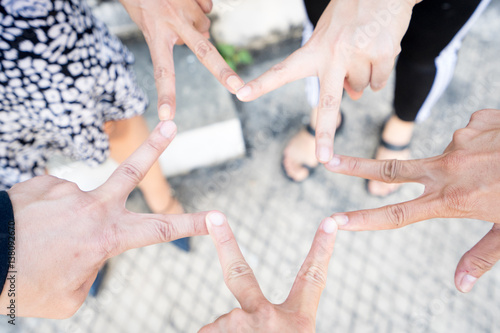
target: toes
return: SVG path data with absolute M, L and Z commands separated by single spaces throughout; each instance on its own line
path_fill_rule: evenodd
M 301 165 L 297 164 L 296 162 L 291 159 L 284 157 L 283 162 L 284 170 L 287 176 L 291 178 L 295 181 L 300 182 L 306 179 L 309 175 L 309 170 Z
M 373 195 L 375 196 L 384 197 L 389 195 L 393 193 L 397 190 L 398 190 L 401 185 L 402 184 L 389 184 L 377 181 L 368 181 L 368 192 Z

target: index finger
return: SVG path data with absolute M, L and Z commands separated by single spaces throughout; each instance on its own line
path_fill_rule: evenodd
M 176 107 L 175 66 L 174 68 L 173 43 L 165 42 L 171 39 L 167 38 L 164 39 L 156 39 L 149 42 L 148 44 L 150 51 L 153 65 L 154 77 L 158 95 L 158 114 L 160 120 L 170 120 L 174 118 Z
M 95 190 L 105 196 L 113 195 L 120 198 L 126 198 L 130 193 L 139 183 L 144 177 L 155 162 L 174 138 L 177 130 L 175 123 L 170 120 L 165 122 L 160 122 L 144 143 L 118 167 L 104 184 Z
M 179 35 L 186 44 L 193 52 L 204 66 L 213 74 L 216 79 L 232 93 L 235 94 L 244 85 L 244 81 L 236 74 L 226 62 L 217 50 L 203 34 L 199 32 L 193 27 L 189 25 L 185 25 L 182 29 L 179 30 Z
M 333 214 L 332 217 L 337 223 L 341 230 L 357 231 L 378 230 L 384 230 L 401 228 L 407 225 L 434 218 L 447 217 L 454 217 L 446 213 L 446 209 L 439 198 L 439 194 L 433 193 L 428 194 L 424 194 L 417 198 L 409 201 L 390 205 L 378 208 L 342 213 Z
M 311 313 L 315 316 L 322 292 L 325 288 L 329 262 L 333 251 L 338 228 L 336 222 L 331 218 L 325 218 L 322 222 L 314 238 L 310 251 L 303 264 L 299 272 L 289 295 L 285 303 L 295 309 L 298 309 L 305 313 Z
M 265 298 L 255 277 L 252 270 L 244 258 L 224 215 L 218 212 L 214 212 L 207 215 L 207 228 L 215 244 L 222 269 L 226 285 L 236 298 L 240 304 L 243 310 L 253 312 L 256 308 Z
M 274 66 L 259 77 L 246 84 L 237 94 L 238 99 L 245 102 L 252 101 L 286 84 L 305 77 L 314 75 L 315 71 L 313 67 L 315 63 L 311 56 L 311 53 L 306 51 L 302 48 L 293 53 L 283 61 Z
M 353 176 L 390 183 L 401 183 L 412 182 L 423 183 L 425 179 L 429 176 L 430 171 L 424 167 L 426 159 L 420 160 L 378 160 L 353 157 L 339 155 L 335 155 L 325 166 L 330 171 L 346 175 Z

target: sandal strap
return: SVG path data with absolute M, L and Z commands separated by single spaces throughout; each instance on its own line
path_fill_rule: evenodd
M 308 133 L 313 136 L 315 136 L 316 135 L 316 131 L 315 130 L 310 124 L 310 123 L 306 125 L 305 128 Z
M 311 125 L 309 122 L 305 127 L 306 131 L 311 135 L 314 136 L 316 135 L 316 131 L 315 130 Z M 341 120 L 340 124 L 337 128 L 336 130 L 336 134 L 340 132 L 344 124 L 344 115 L 342 111 L 339 111 L 341 115 Z
M 389 150 L 396 151 L 402 151 L 409 148 L 410 147 L 410 143 L 409 143 L 405 145 L 395 145 L 387 142 L 383 139 L 381 137 L 380 142 L 381 146 Z

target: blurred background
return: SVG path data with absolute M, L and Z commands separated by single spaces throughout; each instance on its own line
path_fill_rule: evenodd
M 251 103 L 240 103 L 218 83 L 185 46 L 175 48 L 178 107 L 176 117 L 179 133 L 174 143 L 161 158 L 162 166 L 182 204 L 190 212 L 218 209 L 226 214 L 244 254 L 254 271 L 266 296 L 275 304 L 284 301 L 310 246 L 315 232 L 322 218 L 336 212 L 376 207 L 417 197 L 424 189 L 419 185 L 406 185 L 399 191 L 383 199 L 367 195 L 364 180 L 330 173 L 321 167 L 304 183 L 292 183 L 284 176 L 280 165 L 285 145 L 307 120 L 309 109 L 302 81 L 294 82 Z M 496 267 L 482 278 L 470 294 L 465 295 L 456 291 L 453 280 L 457 261 L 492 227 L 490 222 L 448 219 L 427 221 L 400 230 L 373 232 L 340 232 L 317 316 L 317 332 L 500 332 L 500 268 Z M 206 236 L 191 239 L 191 252 L 185 252 L 168 243 L 130 251 L 113 259 L 97 296 L 90 297 L 74 317 L 66 320 L 20 319 L 14 330 L 1 320 L 1 332 L 51 333 L 104 332 L 194 332 L 239 305 L 224 284 L 221 270 L 211 238 Z M 494 0 L 465 39 L 452 83 L 432 111 L 431 118 L 417 126 L 411 147 L 412 157 L 421 158 L 440 154 L 450 141 L 455 130 L 464 127 L 474 111 L 484 108 L 500 108 L 500 1 Z M 301 0 L 214 0 L 212 32 L 213 40 L 246 81 L 255 78 L 298 48 L 305 14 Z M 344 97 L 345 128 L 335 141 L 336 153 L 371 158 L 378 144 L 380 128 L 391 110 L 393 86 L 390 82 L 383 91 L 375 94 L 368 89 L 358 102 Z M 151 60 L 144 39 L 117 1 L 89 1 L 95 13 L 119 36 L 135 55 L 137 80 L 151 99 L 146 116 L 151 129 L 157 123 L 156 96 Z M 54 161 L 51 173 L 79 182 L 82 188 L 88 187 L 82 179 L 105 179 L 112 165 L 96 171 L 62 161 Z M 148 211 L 139 191 L 132 193 L 128 203 L 130 210 Z

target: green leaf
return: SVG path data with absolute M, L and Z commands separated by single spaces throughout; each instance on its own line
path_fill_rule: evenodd
M 226 59 L 226 60 L 232 58 L 235 54 L 235 50 L 234 46 L 227 44 L 219 44 L 218 43 L 217 48 L 222 57 Z
M 226 59 L 226 61 L 229 66 L 230 67 L 235 71 L 237 70 L 237 66 L 235 62 L 231 59 Z
M 253 63 L 253 58 L 251 54 L 247 51 L 245 50 L 241 50 L 243 51 L 239 51 L 236 56 L 237 61 L 239 64 L 248 65 L 252 63 Z

